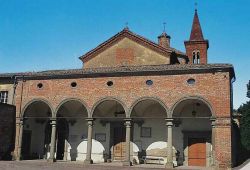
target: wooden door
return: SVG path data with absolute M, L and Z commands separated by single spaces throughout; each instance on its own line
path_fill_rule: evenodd
M 125 140 L 126 136 L 125 127 L 115 127 L 114 130 L 114 151 L 113 149 L 114 160 L 118 160 L 120 161 L 124 160 L 125 156 L 125 149 L 126 145 Z
M 206 166 L 206 140 L 202 138 L 189 138 L 188 141 L 188 165 L 191 166 Z

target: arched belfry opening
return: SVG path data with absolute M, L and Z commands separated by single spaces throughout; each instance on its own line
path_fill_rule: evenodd
M 131 155 L 133 155 L 131 158 L 132 162 L 136 164 L 145 163 L 159 164 L 163 165 L 167 163 L 167 128 L 166 123 L 167 113 L 167 109 L 163 102 L 158 99 L 152 98 L 143 98 L 133 103 L 131 110 L 131 114 L 130 116 L 133 123 L 132 128 L 133 134 L 131 142 Z
M 173 129 L 173 142 L 177 149 L 179 153 L 177 160 L 179 165 L 192 166 L 200 166 L 207 167 L 212 164 L 212 123 L 211 125 L 212 110 L 209 104 L 205 101 L 201 99 L 197 98 L 188 98 L 181 101 L 176 104 L 173 110 L 173 117 L 175 126 Z
M 47 159 L 47 153 L 49 152 L 49 148 L 51 137 L 51 130 L 50 119 L 52 115 L 52 111 L 49 105 L 45 102 L 41 100 L 37 100 L 30 103 L 26 108 L 23 113 L 23 134 L 22 138 L 21 155 L 21 159 L 25 160 L 38 159 Z
M 71 161 L 84 161 L 86 157 L 87 149 L 87 123 L 86 119 L 88 116 L 88 112 L 85 106 L 81 101 L 75 99 L 71 99 L 62 103 L 59 107 L 56 114 L 57 133 L 56 134 L 56 159 L 58 160 Z
M 104 99 L 98 102 L 97 102 L 94 108 L 92 116 L 94 119 L 93 133 L 92 150 L 92 158 L 94 162 L 99 163 L 97 162 L 116 161 L 125 161 L 125 149 L 126 133 L 126 129 L 124 123 L 125 123 L 124 119 L 126 118 L 126 113 L 125 108 L 121 101 L 114 99 Z

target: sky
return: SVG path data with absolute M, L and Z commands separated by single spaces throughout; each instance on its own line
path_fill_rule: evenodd
M 96 0 L 0 0 L 0 73 L 13 72 L 35 71 L 65 69 L 81 68 L 82 64 L 78 57 L 91 50 L 123 29 L 127 23 L 130 30 L 153 41 L 157 42 L 157 36 L 161 34 L 163 30 L 163 23 L 166 22 L 166 31 L 171 37 L 171 46 L 185 52 L 184 41 L 189 39 L 195 6 L 195 2 L 197 2 L 198 13 L 203 31 L 204 37 L 209 40 L 210 46 L 208 52 L 208 63 L 230 63 L 234 65 L 236 80 L 234 84 L 234 108 L 236 109 L 247 100 L 246 93 L 247 90 L 246 85 L 250 79 L 250 14 L 249 12 L 250 0 L 218 0 L 214 1 L 202 0 Z

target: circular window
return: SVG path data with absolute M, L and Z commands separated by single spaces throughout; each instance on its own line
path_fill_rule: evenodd
M 77 86 L 77 83 L 76 82 L 72 82 L 71 84 L 71 88 L 72 86 L 73 88 Z
M 109 86 L 113 86 L 113 82 L 112 81 L 108 81 L 107 84 Z
M 148 80 L 147 79 L 146 84 L 149 86 L 153 85 L 153 81 L 152 80 Z
M 187 80 L 187 83 L 190 85 L 194 85 L 195 83 L 195 79 L 191 78 Z
M 43 86 L 43 84 L 42 83 L 38 83 L 37 86 L 40 90 Z

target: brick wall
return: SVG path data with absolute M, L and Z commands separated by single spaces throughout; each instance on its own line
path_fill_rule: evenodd
M 11 151 L 12 151 L 14 147 L 15 123 L 15 107 L 11 105 L 5 104 L 0 103 L 0 160 L 6 160 L 11 159 Z
M 190 41 L 185 43 L 186 53 L 189 58 L 189 63 L 192 63 L 193 61 L 193 51 L 199 51 L 200 53 L 200 64 L 206 64 L 208 63 L 207 58 L 207 43 L 206 41 L 198 42 L 194 42 Z
M 16 104 L 17 108 L 22 104 L 22 108 L 32 100 L 41 98 L 46 100 L 51 104 L 53 111 L 59 106 L 62 101 L 68 98 L 79 98 L 87 104 L 88 109 L 91 109 L 98 100 L 107 96 L 115 97 L 124 102 L 127 108 L 131 107 L 135 101 L 142 97 L 158 97 L 170 110 L 176 102 L 186 96 L 199 96 L 210 102 L 216 116 L 222 118 L 217 122 L 218 126 L 216 129 L 216 141 L 215 145 L 216 153 L 217 165 L 223 167 L 231 167 L 231 139 L 231 132 L 230 117 L 230 78 L 228 72 L 220 72 L 216 73 L 189 74 L 175 75 L 137 76 L 113 77 L 100 77 L 90 78 L 68 79 L 35 80 L 26 80 L 23 84 L 23 93 L 22 90 L 22 82 L 18 83 L 16 91 Z M 195 85 L 188 85 L 186 81 L 190 78 L 194 78 L 196 81 Z M 151 86 L 146 85 L 146 80 L 153 80 L 153 85 Z M 73 89 L 70 85 L 72 81 L 77 83 L 77 87 Z M 107 86 L 107 81 L 113 81 L 113 86 L 111 87 Z M 37 87 L 37 83 L 43 83 L 43 88 L 39 89 Z M 16 116 L 20 117 L 20 110 L 17 109 Z M 19 128 L 18 125 L 16 131 L 19 132 Z M 18 132 L 15 139 L 18 140 Z M 23 97 L 21 102 L 21 92 Z

